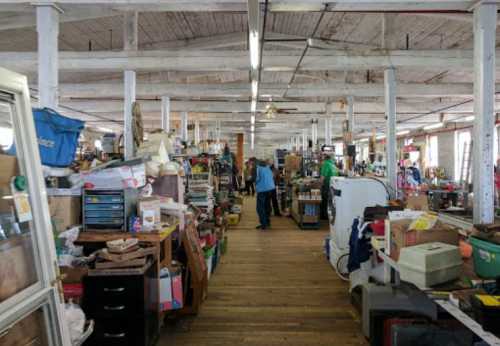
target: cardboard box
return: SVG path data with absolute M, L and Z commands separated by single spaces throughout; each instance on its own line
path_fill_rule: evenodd
M 156 225 L 161 223 L 161 202 L 160 198 L 156 197 L 141 197 L 137 202 L 137 214 L 139 215 L 144 227 L 147 224 L 152 227 L 147 227 L 146 231 L 147 230 L 151 230 Z M 144 218 L 150 219 L 153 218 L 150 222 L 145 222 Z
M 58 234 L 63 231 L 76 225 L 81 225 L 81 197 L 65 196 L 49 196 L 48 199 L 50 214 L 53 226 Z
M 83 282 L 83 278 L 88 275 L 88 268 L 86 267 L 71 267 L 61 266 L 60 268 L 59 266 L 60 273 L 62 277 L 62 282 L 66 284 L 74 284 L 81 283 Z
M 412 195 L 408 197 L 407 202 L 406 208 L 408 209 L 422 211 L 429 211 L 429 208 L 428 199 L 427 195 Z
M 0 163 L 1 161 L 0 170 L 0 185 L 9 185 L 12 177 L 18 175 L 19 175 L 19 169 L 16 156 L 12 156 L 8 155 L 0 154 Z
M 183 297 L 182 280 L 182 276 L 180 270 L 174 269 L 168 269 L 164 268 L 160 277 L 159 282 L 159 293 L 160 300 L 159 305 L 160 311 L 164 311 L 181 309 L 183 306 Z
M 401 248 L 432 242 L 441 242 L 457 246 L 459 241 L 459 233 L 451 227 L 438 222 L 434 228 L 422 231 L 409 230 L 409 226 L 412 220 L 405 220 L 391 221 L 390 226 L 391 236 L 390 234 L 391 244 L 390 255 L 392 259 L 398 261 Z
M 301 166 L 302 160 L 303 159 L 299 156 L 293 155 L 287 155 L 285 158 L 285 170 L 289 172 L 292 172 L 299 171 Z

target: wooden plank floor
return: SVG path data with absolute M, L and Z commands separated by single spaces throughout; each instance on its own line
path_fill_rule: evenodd
M 164 330 L 159 342 L 160 346 L 222 345 L 367 345 L 361 334 L 358 317 L 349 302 L 348 286 L 338 278 L 322 253 L 323 240 L 329 231 L 300 231 L 291 219 L 273 217 L 270 231 L 263 232 L 255 229 L 257 222 L 254 198 L 246 198 L 242 218 L 238 227 L 229 230 L 228 251 L 209 283 L 209 294 L 198 316 L 182 320 Z

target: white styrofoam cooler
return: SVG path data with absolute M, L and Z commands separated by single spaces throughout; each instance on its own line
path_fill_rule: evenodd
M 436 242 L 402 248 L 400 254 L 398 264 L 401 280 L 415 284 L 418 288 L 426 288 L 453 280 L 460 276 L 462 269 L 462 259 L 458 247 L 453 245 L 437 242 Z

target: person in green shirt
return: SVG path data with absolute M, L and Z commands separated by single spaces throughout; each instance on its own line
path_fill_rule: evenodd
M 327 209 L 328 207 L 328 203 L 330 184 L 331 177 L 339 175 L 338 169 L 334 163 L 329 155 L 327 155 L 321 166 L 320 173 L 322 184 L 321 192 L 322 198 L 320 208 L 320 217 L 324 220 L 328 219 Z

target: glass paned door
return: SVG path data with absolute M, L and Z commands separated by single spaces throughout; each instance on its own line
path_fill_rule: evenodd
M 3 332 L 0 336 L 0 345 L 5 346 L 23 346 L 27 345 L 34 346 L 49 346 L 46 326 L 45 325 L 45 316 L 43 308 L 39 308 L 16 322 L 8 329 Z
M 12 155 L 0 154 L 0 161 L 1 166 L 0 175 L 0 303 L 17 294 L 38 282 L 34 253 L 35 251 L 32 231 L 33 227 L 29 189 L 26 183 L 24 162 L 18 158 L 17 154 Z M 0 100 L 0 133 L 3 133 L 2 148 L 5 152 L 14 151 L 14 133 L 12 117 L 12 103 Z
M 0 242 L 0 345 L 71 345 L 66 327 L 63 322 L 62 302 L 57 286 L 57 264 L 43 176 L 41 168 L 38 146 L 26 78 L 0 68 Z M 23 327 L 29 324 L 30 330 Z

